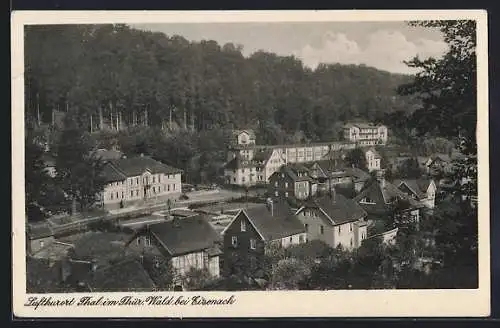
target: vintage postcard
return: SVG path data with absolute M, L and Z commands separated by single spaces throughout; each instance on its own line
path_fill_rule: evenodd
M 293 11 L 119 12 L 107 11 L 13 12 L 12 19 L 13 312 L 16 317 L 158 317 L 170 318 L 251 317 L 405 317 L 489 316 L 490 290 L 487 11 L 445 11 Z

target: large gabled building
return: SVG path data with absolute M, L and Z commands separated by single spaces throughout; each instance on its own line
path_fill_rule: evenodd
M 168 199 L 177 199 L 181 193 L 181 178 L 182 170 L 167 165 L 155 160 L 150 157 L 141 155 L 137 157 L 113 159 L 106 162 L 101 175 L 106 184 L 100 196 L 100 201 L 104 208 L 109 210 L 124 207 L 146 201 L 165 201 Z
M 348 123 L 344 125 L 343 132 L 344 140 L 357 143 L 361 147 L 365 146 L 382 145 L 386 145 L 388 138 L 388 130 L 386 126 L 380 124 L 364 123 Z

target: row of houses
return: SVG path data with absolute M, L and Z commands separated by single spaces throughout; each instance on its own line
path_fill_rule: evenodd
M 367 229 L 369 222 L 391 215 L 392 206 L 396 200 L 405 200 L 409 203 L 403 212 L 413 221 L 420 221 L 420 211 L 426 205 L 421 200 L 422 194 L 414 190 L 418 185 L 403 181 L 397 186 L 381 178 L 370 182 L 352 200 L 332 189 L 326 194 L 307 198 L 296 207 L 290 207 L 284 198 L 268 199 L 267 203 L 238 209 L 221 232 L 216 230 L 206 215 L 191 211 L 172 211 L 151 219 L 141 219 L 137 224 L 129 225 L 126 234 L 95 232 L 76 241 L 74 245 L 56 240 L 49 228 L 28 231 L 28 252 L 36 259 L 47 259 L 48 247 L 55 253 L 71 249 L 61 265 L 60 278 L 65 284 L 70 283 L 85 290 L 104 291 L 119 287 L 112 277 L 104 279 L 103 275 L 124 274 L 112 267 L 125 265 L 127 270 L 142 271 L 147 264 L 157 269 L 164 260 L 169 261 L 174 270 L 174 284 L 179 288 L 183 287 L 183 277 L 192 269 L 204 269 L 214 278 L 233 273 L 239 265 L 248 266 L 246 273 L 252 275 L 251 265 L 264 256 L 271 246 L 287 247 L 318 239 L 330 246 L 353 250 L 361 246 L 362 242 L 370 237 Z M 393 242 L 397 231 L 392 230 L 382 234 L 385 242 Z M 115 287 L 96 282 L 96 277 L 111 284 Z M 106 261 L 112 259 L 122 259 L 117 262 Z M 137 285 L 129 281 L 129 287 Z M 144 277 L 144 273 L 137 273 L 140 277 Z M 159 287 L 152 281 L 151 286 Z M 431 182 L 429 192 L 433 192 Z M 136 288 L 147 288 L 142 285 Z
M 255 145 L 255 134 L 250 130 L 239 130 L 234 132 L 234 138 L 228 151 L 228 158 L 224 170 L 225 182 L 228 184 L 248 186 L 270 183 L 270 177 L 284 165 L 288 164 L 303 163 L 312 163 L 338 157 L 340 155 L 345 156 L 345 152 L 358 147 L 360 143 L 348 141 L 324 143 L 318 143 L 294 145 Z M 373 147 L 369 147 L 363 150 L 365 155 L 368 170 L 373 171 L 380 170 L 381 166 L 381 156 Z

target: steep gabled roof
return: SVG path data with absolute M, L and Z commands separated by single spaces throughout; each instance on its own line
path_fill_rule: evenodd
M 150 157 L 146 156 L 137 156 L 139 157 L 122 158 L 115 160 L 109 162 L 119 171 L 123 174 L 128 177 L 141 175 L 143 173 L 147 170 L 154 174 L 159 173 L 169 174 L 173 174 L 182 173 L 183 170 L 172 167 L 161 162 L 155 160 Z
M 251 139 L 255 139 L 256 136 L 254 131 L 251 129 L 242 129 L 240 130 L 235 130 L 232 132 L 234 136 L 237 136 L 244 132 L 248 134 L 249 135 Z
M 379 181 L 375 181 L 366 188 L 359 193 L 353 200 L 359 203 L 359 202 L 366 197 L 370 198 L 371 201 L 375 203 L 374 207 L 379 210 L 384 210 L 386 205 L 391 203 L 394 199 L 398 198 L 402 199 L 407 200 L 412 208 L 418 208 L 422 207 L 419 203 L 407 196 L 404 192 L 399 189 L 393 184 L 387 181 L 383 183 Z
M 88 284 L 92 291 L 93 292 L 123 292 L 128 290 L 145 291 L 153 291 L 156 287 L 150 276 L 139 262 L 133 259 L 127 259 L 120 262 L 98 270 L 89 276 Z
M 316 208 L 321 209 L 326 218 L 330 221 L 332 225 L 336 225 L 358 220 L 362 218 L 366 217 L 367 213 L 358 203 L 351 199 L 347 198 L 340 194 L 336 193 L 331 197 L 328 195 L 318 198 L 309 200 L 295 213 L 299 213 L 304 208 Z
M 432 181 L 431 179 L 405 179 L 401 180 L 395 180 L 394 183 L 399 189 L 403 185 L 405 185 L 420 199 L 428 197 L 426 193 Z
M 189 253 L 205 250 L 213 247 L 216 243 L 220 241 L 220 236 L 210 224 L 207 217 L 200 215 L 192 216 L 180 219 L 176 219 L 164 222 L 152 224 L 147 228 L 152 234 L 172 256 L 177 256 Z
M 265 241 L 270 241 L 283 238 L 305 232 L 305 228 L 298 218 L 294 214 L 289 207 L 282 203 L 274 203 L 272 211 L 265 205 L 241 210 L 236 217 L 242 212 L 248 219 Z
M 353 177 L 355 181 L 366 181 L 370 179 L 371 177 L 371 175 L 364 171 L 358 168 L 353 167 L 351 168 L 346 168 L 346 172 Z
M 289 164 L 283 165 L 279 171 L 278 172 L 286 174 L 294 181 L 307 181 L 311 180 L 310 176 L 309 175 L 309 169 L 305 166 L 301 164 L 295 163 L 293 164 Z
M 273 153 L 273 149 L 262 149 L 256 151 L 254 156 L 253 158 L 254 160 L 259 162 L 263 162 L 264 165 L 268 162 L 271 157 Z

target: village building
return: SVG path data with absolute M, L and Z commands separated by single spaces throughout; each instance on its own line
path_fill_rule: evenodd
M 100 202 L 105 209 L 110 210 L 150 201 L 164 201 L 177 199 L 181 194 L 181 178 L 182 170 L 166 165 L 147 156 L 142 155 L 137 157 L 115 159 L 107 161 L 102 172 L 102 176 L 106 184 L 99 198 Z
M 367 167 L 368 171 L 372 172 L 373 171 L 377 171 L 381 169 L 381 162 L 382 158 L 381 156 L 375 148 L 371 147 L 365 151 L 365 155 Z
M 367 238 L 367 222 L 365 221 L 367 214 L 365 210 L 354 201 L 336 193 L 334 187 L 328 195 L 306 201 L 295 213 L 298 218 L 302 223 L 307 234 L 307 240 L 321 240 L 333 248 L 340 247 L 348 250 L 352 250 L 361 246 L 362 241 Z
M 220 276 L 220 264 L 219 257 L 223 254 L 220 246 L 221 240 L 220 236 L 209 223 L 208 218 L 203 215 L 195 215 L 182 218 L 175 218 L 163 222 L 151 224 L 138 231 L 126 244 L 127 252 L 160 259 L 160 258 L 169 260 L 174 270 L 174 283 L 182 286 L 182 278 L 192 269 L 207 270 L 211 277 L 216 278 Z
M 355 167 L 350 167 L 352 168 L 347 168 L 345 169 L 347 173 L 352 179 L 354 187 L 354 190 L 359 193 L 372 178 L 372 176 L 366 172 L 360 169 Z
M 379 173 L 377 180 L 373 181 L 362 190 L 354 199 L 354 201 L 358 202 L 368 214 L 368 218 L 372 220 L 387 220 L 388 217 L 392 217 L 395 213 L 395 206 L 398 204 L 406 204 L 404 208 L 399 209 L 402 215 L 409 221 L 418 223 L 420 220 L 420 211 L 423 205 L 409 196 L 397 187 L 385 179 L 382 173 Z
M 434 181 L 435 180 L 422 178 L 420 179 L 410 179 L 396 180 L 392 183 L 396 186 L 410 197 L 415 200 L 419 201 L 421 203 L 426 207 L 432 209 L 435 207 L 435 200 L 437 191 L 437 187 Z
M 262 183 L 265 184 L 269 183 L 269 177 L 283 165 L 291 163 L 304 163 L 316 161 L 324 159 L 330 152 L 346 149 L 354 149 L 356 144 L 352 142 L 331 142 L 304 144 L 274 145 L 259 145 L 255 144 L 255 138 L 253 133 L 248 130 L 238 130 L 233 133 L 228 150 L 227 162 L 224 168 L 224 174 L 226 183 L 231 184 L 248 186 Z
M 269 179 L 268 192 L 274 198 L 286 199 L 287 198 L 292 197 L 299 200 L 303 200 L 316 194 L 318 185 L 316 181 L 310 177 L 309 169 L 303 165 L 299 164 L 289 164 L 287 165 L 283 165 L 277 172 L 273 173 Z
M 300 244 L 305 243 L 307 239 L 305 230 L 303 225 L 297 218 L 288 206 L 281 202 L 268 201 L 267 205 L 256 206 L 240 210 L 222 232 L 224 243 L 224 254 L 225 272 L 230 275 L 236 270 L 240 270 L 251 276 L 257 273 L 259 266 L 259 262 L 269 249 L 273 245 L 277 247 L 287 247 Z
M 349 123 L 344 125 L 343 132 L 344 140 L 357 143 L 361 147 L 365 146 L 382 145 L 386 145 L 388 138 L 388 130 L 386 126 L 382 125 L 378 125 L 370 123 Z

